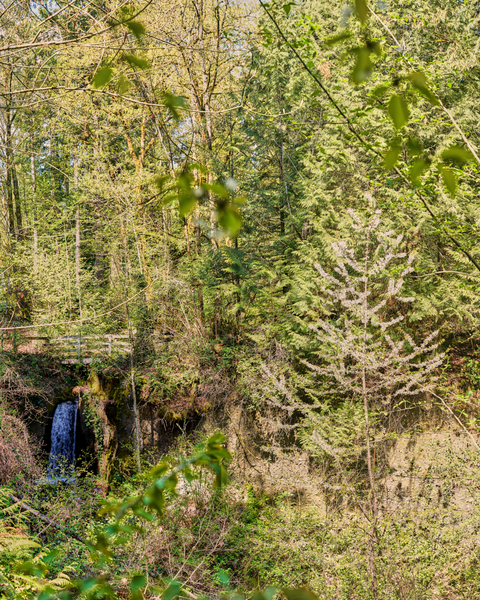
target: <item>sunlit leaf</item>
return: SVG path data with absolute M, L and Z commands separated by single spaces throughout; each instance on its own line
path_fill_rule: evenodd
M 449 168 L 445 167 L 441 167 L 440 170 L 443 182 L 448 191 L 452 197 L 455 195 L 457 184 L 457 178 L 454 172 Z
M 371 97 L 375 99 L 378 98 L 382 96 L 390 89 L 391 85 L 390 83 L 384 83 L 374 88 L 370 94 Z
M 411 82 L 414 88 L 418 91 L 433 105 L 437 106 L 440 104 L 438 99 L 429 88 L 426 76 L 423 72 L 419 71 L 408 75 L 408 78 Z
M 204 186 L 208 189 L 208 190 L 220 197 L 225 199 L 230 197 L 230 191 L 225 187 L 219 184 L 212 184 Z
M 358 85 L 366 80 L 370 76 L 372 68 L 372 64 L 370 58 L 370 54 L 369 50 L 365 47 L 355 49 L 356 59 L 355 64 L 352 73 L 352 79 L 354 83 Z
M 367 0 L 355 0 L 355 8 L 357 16 L 362 24 L 363 24 L 367 21 L 368 15 L 368 7 L 366 1 Z
M 184 109 L 187 105 L 185 97 L 179 96 L 174 96 L 168 92 L 164 92 L 163 97 L 163 102 L 166 107 L 172 115 L 174 119 L 178 121 L 180 117 L 179 109 Z
M 132 21 L 127 21 L 124 23 L 135 37 L 140 41 L 141 40 L 141 36 L 145 33 L 145 28 L 142 22 L 141 22 L 137 20 L 130 20 Z
M 217 449 L 224 446 L 223 445 L 226 441 L 225 435 L 221 433 L 216 433 L 211 436 L 208 439 L 206 444 L 207 450 L 210 450 Z
M 451 146 L 451 147 L 443 151 L 441 155 L 442 159 L 446 162 L 453 163 L 458 165 L 462 165 L 469 162 L 473 159 L 472 153 L 468 150 L 464 148 L 456 146 Z
M 407 123 L 409 116 L 409 110 L 408 105 L 405 100 L 400 95 L 394 94 L 389 101 L 388 110 L 390 116 L 396 129 L 400 129 Z
M 113 75 L 113 69 L 109 67 L 105 67 L 97 70 L 97 71 L 92 82 L 92 87 L 96 89 L 100 89 L 109 83 Z
M 318 600 L 318 597 L 310 590 L 306 588 L 300 587 L 302 588 L 286 588 L 282 589 L 283 594 L 286 596 L 287 600 Z
M 148 513 L 141 509 L 137 508 L 136 508 L 134 509 L 133 510 L 134 514 L 138 516 L 147 521 L 151 521 L 155 518 L 149 513 Z
M 180 582 L 173 580 L 167 588 L 163 593 L 162 596 L 162 600 L 173 600 L 178 597 L 181 589 L 182 585 Z
M 348 39 L 353 36 L 351 32 L 345 32 L 325 39 L 324 43 L 326 47 L 330 47 L 342 42 L 347 39 Z
M 419 177 L 427 170 L 431 163 L 423 159 L 416 159 L 412 165 L 409 172 L 409 176 L 410 180 L 414 183 L 418 183 Z
M 130 584 L 130 590 L 133 591 L 137 591 L 144 586 L 145 586 L 146 582 L 146 577 L 143 575 L 137 575 L 132 578 L 132 580 Z
M 128 92 L 132 85 L 130 81 L 128 79 L 123 73 L 118 79 L 117 88 L 120 95 L 124 95 Z
M 386 153 L 384 159 L 384 166 L 386 170 L 390 170 L 394 167 L 398 160 L 401 150 L 401 146 L 395 143 L 390 146 L 390 148 Z
M 409 138 L 406 143 L 406 146 L 409 152 L 412 156 L 417 156 L 421 154 L 423 150 L 422 146 L 419 141 L 413 138 Z
M 188 214 L 195 208 L 197 204 L 197 200 L 193 194 L 194 193 L 188 193 L 184 192 L 179 194 L 179 211 L 181 216 L 184 216 Z
M 131 67 L 136 67 L 142 70 L 149 69 L 151 65 L 147 60 L 140 57 L 136 55 L 128 53 L 124 53 L 122 57 Z

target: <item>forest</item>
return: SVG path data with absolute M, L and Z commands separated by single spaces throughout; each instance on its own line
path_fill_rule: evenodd
M 456 600 L 480 598 L 480 185 L 480 2 L 465 0 L 0 0 L 0 599 L 263 600 Z

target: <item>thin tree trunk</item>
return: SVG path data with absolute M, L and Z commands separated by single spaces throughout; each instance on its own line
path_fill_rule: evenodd
M 133 408 L 135 427 L 135 456 L 137 471 L 139 474 L 141 470 L 140 455 L 140 437 L 139 433 L 140 427 L 137 404 L 134 376 L 133 363 L 133 349 L 132 347 L 131 362 L 131 387 L 133 403 Z
M 17 238 L 20 239 L 23 237 L 23 225 L 22 220 L 21 201 L 19 188 L 15 165 L 14 162 L 13 151 L 12 153 L 12 157 L 11 172 L 13 188 L 13 194 L 15 202 L 15 214 L 16 222 Z
M 6 197 L 9 221 L 9 231 L 12 238 L 16 234 L 15 227 L 15 215 L 13 189 L 12 172 L 13 160 L 12 137 L 12 125 L 9 106 L 7 103 L 6 110 L 6 138 L 5 142 L 6 146 L 5 150 L 6 156 Z
M 80 211 L 77 207 L 75 221 L 75 268 L 76 284 L 78 300 L 79 304 L 80 316 L 81 319 L 82 308 L 81 307 L 81 282 L 80 278 L 81 268 L 81 230 Z
M 33 262 L 34 272 L 38 272 L 38 235 L 37 212 L 37 192 L 36 175 L 35 162 L 33 154 L 31 156 L 31 166 L 32 188 L 33 216 Z
M 369 403 L 366 376 L 367 333 L 368 314 L 368 268 L 369 240 L 367 237 L 367 244 L 365 253 L 364 276 L 363 322 L 363 353 L 362 376 L 362 388 L 365 422 L 366 445 L 367 451 L 367 464 L 370 487 L 370 500 L 372 516 L 371 529 L 369 540 L 369 568 L 372 585 L 372 590 L 373 598 L 376 599 L 378 595 L 375 561 L 376 555 L 377 519 L 377 499 L 375 483 L 374 465 L 373 464 L 370 440 Z

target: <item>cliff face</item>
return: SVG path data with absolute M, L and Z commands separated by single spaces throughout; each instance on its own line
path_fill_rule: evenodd
M 385 512 L 400 510 L 409 507 L 416 509 L 452 506 L 460 511 L 469 512 L 478 501 L 475 482 L 480 478 L 480 434 L 461 426 L 452 415 L 430 407 L 416 413 L 415 425 L 404 432 L 391 432 L 377 448 L 376 479 L 381 510 Z M 356 463 L 346 465 L 344 474 L 340 473 L 339 465 L 315 460 L 307 453 L 298 448 L 276 446 L 265 429 L 265 420 L 239 405 L 207 414 L 200 425 L 207 432 L 221 430 L 226 434 L 229 448 L 234 458 L 231 468 L 236 478 L 248 482 L 261 493 L 270 496 L 285 494 L 297 503 L 317 508 L 323 514 L 342 508 L 354 508 L 358 497 L 366 497 L 364 453 L 359 452 Z
M 152 458 L 166 452 L 178 434 L 196 430 L 206 434 L 223 431 L 234 460 L 229 469 L 238 482 L 247 482 L 260 493 L 272 497 L 285 494 L 299 504 L 316 507 L 323 515 L 343 507 L 354 508 L 357 496 L 365 495 L 365 455 L 360 443 L 355 462 L 319 460 L 286 438 L 279 444 L 269 426 L 270 420 L 258 410 L 248 409 L 234 387 L 229 382 L 219 381 L 199 384 L 187 395 L 167 400 L 160 399 L 148 382 L 148 378 L 139 378 L 138 387 L 141 450 L 149 452 Z M 383 511 L 396 511 L 408 506 L 455 506 L 467 512 L 477 500 L 472 482 L 476 478 L 480 438 L 474 430 L 468 430 L 450 413 L 435 409 L 428 402 L 409 417 L 409 422 L 397 423 L 397 429 L 389 432 L 375 447 L 376 473 L 380 506 Z M 109 479 L 115 459 L 126 464 L 132 461 L 134 428 L 129 381 L 120 372 L 111 377 L 91 372 L 85 385 L 71 389 L 67 397 L 79 396 L 79 448 L 77 456 L 84 450 L 90 458 L 90 465 L 105 481 Z M 66 398 L 64 393 L 49 403 L 51 415 L 56 403 Z M 48 425 L 42 435 L 48 435 Z

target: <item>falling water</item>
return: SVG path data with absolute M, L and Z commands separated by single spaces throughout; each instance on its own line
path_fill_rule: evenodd
M 62 481 L 68 483 L 74 482 L 73 472 L 75 463 L 76 426 L 77 418 L 78 400 L 61 403 L 57 406 L 53 418 L 51 438 L 51 447 L 48 468 L 48 478 L 50 482 Z

